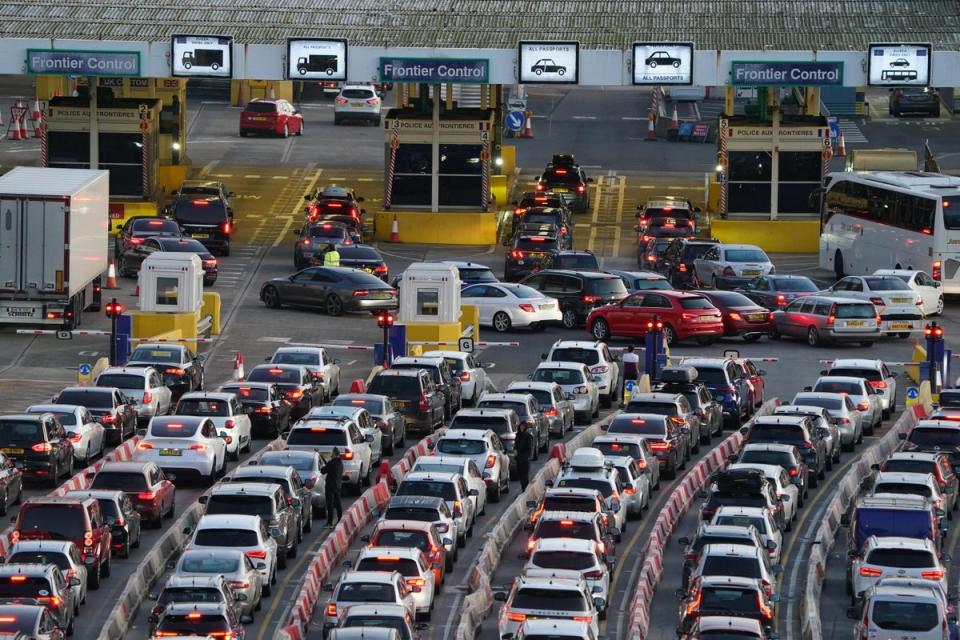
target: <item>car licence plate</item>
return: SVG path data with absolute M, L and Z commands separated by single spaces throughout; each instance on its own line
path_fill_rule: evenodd
M 894 304 L 907 304 L 911 302 L 912 301 L 908 298 L 892 298 L 891 301 Z
M 405 407 L 407 403 L 404 401 L 397 400 L 393 400 L 392 403 L 393 407 L 397 409 L 401 409 Z
M 392 291 L 375 291 L 371 293 L 370 297 L 374 299 L 387 299 L 392 297 Z
M 554 305 L 550 303 L 546 303 L 548 304 L 543 304 L 539 305 L 539 309 L 542 310 L 546 310 L 553 309 Z
M 7 317 L 14 318 L 33 318 L 37 316 L 38 307 L 6 307 L 6 313 Z
M 567 193 L 569 190 L 565 188 L 553 188 L 550 190 L 556 193 Z
M 210 238 L 210 234 L 204 234 L 195 233 L 191 234 L 191 237 L 197 239 L 206 239 Z
M 760 271 L 758 270 L 744 270 L 740 273 L 744 276 L 753 276 L 760 275 Z
M 182 454 L 181 450 L 177 449 L 159 449 L 159 456 L 181 456 Z
M 757 313 L 753 314 L 748 314 L 749 319 L 754 320 L 761 320 L 766 319 L 767 315 L 768 314 L 762 313 Z
M 265 121 L 268 119 L 264 117 L 250 117 L 249 120 L 252 121 L 260 122 Z
M 22 448 L 0 448 L 0 453 L 11 455 L 21 455 L 26 451 Z
M 350 106 L 358 108 L 364 107 L 362 102 L 352 102 L 351 101 Z
M 849 327 L 863 327 L 864 325 L 864 321 L 858 320 L 851 320 L 846 322 L 846 326 Z
M 910 323 L 906 322 L 894 322 L 889 325 L 893 329 L 905 329 L 909 330 L 911 327 Z

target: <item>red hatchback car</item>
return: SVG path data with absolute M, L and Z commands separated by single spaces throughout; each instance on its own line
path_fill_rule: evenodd
M 266 133 L 286 137 L 292 134 L 303 135 L 303 115 L 287 101 L 282 99 L 255 99 L 247 104 L 240 117 L 240 136 L 244 137 L 252 133 Z
M 586 322 L 586 328 L 597 340 L 606 341 L 612 336 L 636 337 L 645 335 L 648 329 L 648 323 L 653 322 L 654 318 L 663 323 L 664 338 L 670 346 L 683 339 L 696 338 L 699 343 L 707 345 L 717 341 L 723 334 L 724 329 L 721 313 L 708 299 L 701 295 L 682 291 L 657 290 L 638 292 L 617 303 L 595 308 L 589 315 Z
M 772 313 L 741 293 L 729 291 L 711 290 L 697 290 L 693 292 L 706 297 L 722 314 L 725 337 L 740 336 L 747 342 L 755 342 L 763 335 L 768 333 L 773 329 Z
M 105 462 L 97 472 L 88 472 L 88 478 L 92 481 L 90 488 L 100 490 L 121 490 L 127 495 L 145 522 L 156 528 L 161 528 L 163 517 L 173 518 L 175 508 L 176 486 L 154 462 Z

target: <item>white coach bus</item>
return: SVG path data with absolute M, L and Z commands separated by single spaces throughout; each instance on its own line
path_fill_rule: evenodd
M 826 178 L 826 190 L 822 200 L 819 266 L 834 272 L 838 279 L 846 275 L 872 274 L 876 269 L 913 269 L 925 271 L 942 283 L 944 293 L 960 293 L 960 177 L 913 171 L 891 172 L 836 172 Z

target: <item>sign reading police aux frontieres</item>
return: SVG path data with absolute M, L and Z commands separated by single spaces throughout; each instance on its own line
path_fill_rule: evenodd
M 745 62 L 733 61 L 731 65 L 731 84 L 753 86 L 843 86 L 843 62 L 795 62 L 791 61 Z
M 488 82 L 489 74 L 489 61 L 485 59 L 446 59 L 424 58 L 380 57 L 379 76 L 380 82 L 387 83 L 397 82 L 422 83 L 483 84 Z

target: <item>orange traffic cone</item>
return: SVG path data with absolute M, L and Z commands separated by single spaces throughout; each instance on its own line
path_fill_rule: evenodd
M 22 139 L 20 130 L 20 126 L 18 121 L 19 117 L 13 113 L 11 115 L 11 122 L 8 129 L 8 139 L 12 141 L 17 141 Z
M 392 221 L 390 238 L 390 242 L 400 242 L 398 218 L 396 213 L 394 213 Z
M 838 144 L 837 157 L 846 157 L 845 140 L 843 132 L 841 130 L 839 137 Z
M 656 141 L 655 120 L 655 115 L 651 109 L 648 113 L 648 129 L 646 139 L 648 141 Z
M 390 464 L 388 460 L 382 459 L 377 473 L 375 482 L 379 483 L 381 480 L 386 482 L 391 492 L 394 490 L 396 482 L 392 472 Z
M 673 105 L 671 124 L 671 129 L 679 129 L 680 126 L 676 104 Z
M 118 289 L 117 280 L 116 270 L 115 265 L 113 260 L 109 264 L 105 286 L 102 288 L 107 289 Z
M 39 121 L 41 117 L 41 113 L 39 99 L 35 96 L 33 103 L 32 116 L 32 120 Z
M 525 127 L 523 133 L 521 137 L 533 139 L 532 126 L 532 112 L 527 110 L 526 114 Z
M 243 359 L 242 354 L 238 351 L 234 359 L 233 368 L 233 372 L 232 377 L 233 381 L 241 381 L 245 378 Z
M 19 139 L 24 140 L 28 138 L 28 132 L 26 124 L 26 113 L 19 118 Z

